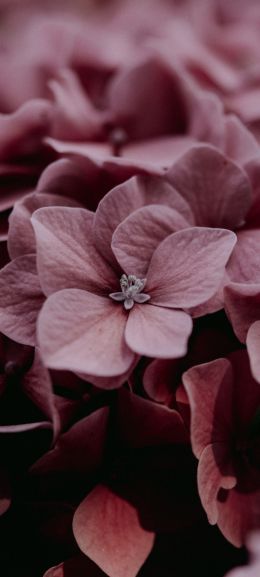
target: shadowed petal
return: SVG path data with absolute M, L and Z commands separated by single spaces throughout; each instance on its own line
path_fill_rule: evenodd
M 211 146 L 205 145 L 198 145 L 193 147 L 178 160 L 168 172 L 168 180 L 183 196 L 190 205 L 195 217 L 196 224 L 207 226 L 228 228 L 232 229 L 238 226 L 243 222 L 251 203 L 251 187 L 246 173 L 242 170 L 227 157 Z
M 119 306 L 110 299 L 101 297 L 85 291 L 74 289 L 65 289 L 50 296 L 47 300 L 39 318 L 38 335 L 41 351 L 45 364 L 50 368 L 62 369 L 99 376 L 116 376 L 127 371 L 134 359 L 134 355 L 127 346 L 124 339 L 124 333 L 126 322 L 126 313 L 121 305 Z
M 81 550 L 97 564 L 110 577 L 135 577 L 152 549 L 154 538 L 154 534 L 143 529 L 139 523 L 137 512 L 133 506 L 103 485 L 98 485 L 82 502 L 76 511 L 73 521 L 73 529 L 76 540 Z
M 218 493 L 221 488 L 228 490 L 234 488 L 237 482 L 230 464 L 231 458 L 226 446 L 222 443 L 214 443 L 216 444 L 206 446 L 201 455 L 198 467 L 198 488 L 203 507 L 207 513 L 209 522 L 214 525 L 218 520 L 218 510 L 217 499 Z
M 189 227 L 189 223 L 174 209 L 161 205 L 154 204 L 150 206 L 146 206 L 139 209 L 130 214 L 116 229 L 112 238 L 112 248 L 117 260 L 124 271 L 128 274 L 134 274 L 138 276 L 146 275 L 153 252 L 164 238 L 170 234 L 180 229 Z
M 236 242 L 236 237 L 232 232 L 221 229 L 216 229 L 193 227 L 169 235 L 158 247 L 153 254 L 147 275 L 146 292 L 151 295 L 152 303 L 162 306 L 181 308 L 187 308 L 201 304 L 206 301 L 216 293 L 224 274 L 226 263 Z
M 250 327 L 248 332 L 246 341 L 250 362 L 252 373 L 255 379 L 260 383 L 260 320 L 253 323 Z
M 254 284 L 230 283 L 230 285 L 226 286 L 224 290 L 225 305 L 225 309 L 230 320 L 234 331 L 239 340 L 242 342 L 246 341 L 247 332 L 251 324 L 260 318 L 260 283 Z
M 214 443 L 227 443 L 230 437 L 230 432 L 232 427 L 233 377 L 231 363 L 226 359 L 216 359 L 218 360 L 196 366 L 190 369 L 183 374 L 183 383 L 188 396 L 191 409 L 191 439 L 193 451 L 197 458 L 199 458 L 204 448 L 208 445 Z
M 187 342 L 192 330 L 192 322 L 190 317 L 184 312 L 153 306 L 149 304 L 141 305 L 135 304 L 129 315 L 126 326 L 125 337 L 127 344 L 132 350 L 141 355 L 160 358 L 175 358 L 184 356 L 187 350 Z
M 6 265 L 0 272 L 0 330 L 5 334 L 14 340 L 22 344 L 35 345 L 35 332 L 36 320 L 39 312 L 45 299 L 40 286 L 37 274 L 35 255 L 28 255 L 17 258 Z

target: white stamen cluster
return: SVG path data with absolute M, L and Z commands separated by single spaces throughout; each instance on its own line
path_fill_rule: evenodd
M 151 297 L 147 294 L 142 292 L 143 289 L 146 283 L 146 278 L 140 279 L 133 275 L 129 275 L 123 274 L 120 280 L 121 292 L 110 293 L 109 296 L 114 300 L 119 302 L 123 302 L 125 310 L 129 310 L 133 307 L 135 303 L 141 304 L 148 301 Z

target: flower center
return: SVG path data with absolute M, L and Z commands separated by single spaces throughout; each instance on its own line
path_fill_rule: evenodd
M 123 274 L 120 281 L 121 292 L 110 293 L 109 297 L 118 302 L 123 302 L 124 308 L 129 311 L 134 305 L 136 303 L 142 304 L 148 301 L 151 297 L 147 294 L 142 292 L 143 289 L 146 283 L 146 279 L 144 278 L 142 279 L 138 278 L 134 275 L 129 275 Z

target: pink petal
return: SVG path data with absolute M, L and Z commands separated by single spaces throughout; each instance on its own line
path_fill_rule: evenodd
M 100 569 L 89 559 L 84 555 L 82 554 L 68 559 L 56 566 L 52 567 L 44 573 L 43 577 L 105 577 L 105 573 Z
M 125 344 L 124 336 L 127 314 L 121 305 L 118 306 L 108 298 L 104 298 L 85 291 L 74 289 L 65 289 L 50 296 L 47 300 L 39 318 L 38 333 L 40 348 L 45 364 L 50 368 L 62 369 L 104 377 L 117 376 L 127 371 L 134 359 L 134 354 Z
M 229 492 L 226 499 L 223 503 L 219 500 L 218 505 L 219 512 L 218 517 L 218 525 L 225 537 L 229 541 L 236 547 L 240 547 L 244 544 L 249 532 L 258 526 L 257 515 L 258 506 L 260 495 L 259 491 L 255 492 L 248 492 L 243 493 L 235 489 Z
M 184 356 L 187 351 L 187 342 L 192 330 L 192 323 L 191 319 L 187 314 L 183 312 L 155 306 L 148 304 L 141 305 L 135 304 L 128 317 L 126 326 L 125 337 L 127 344 L 132 350 L 141 355 L 160 358 L 176 358 Z
M 198 469 L 198 488 L 201 501 L 204 508 L 207 514 L 209 522 L 214 525 L 218 520 L 218 512 L 217 497 L 220 489 L 231 489 L 235 486 L 237 481 L 231 467 L 231 456 L 228 451 L 226 446 L 222 443 L 215 443 L 205 447 L 201 454 Z
M 77 140 L 85 139 L 85 140 L 98 138 L 102 135 L 101 124 L 102 115 L 93 105 L 78 77 L 71 69 L 62 69 L 57 79 L 53 79 L 49 81 L 49 87 L 54 97 L 54 109 L 55 113 L 54 120 L 52 127 L 52 134 L 55 138 Z
M 49 130 L 52 113 L 52 108 L 49 102 L 38 99 L 28 101 L 24 104 L 15 112 L 11 114 L 0 114 L 0 152 L 2 160 L 6 158 L 18 157 L 24 154 L 30 154 L 35 152 L 35 148 L 42 145 L 42 139 Z
M 233 423 L 233 376 L 231 363 L 226 359 L 218 359 L 211 362 L 196 366 L 190 369 L 183 374 L 183 384 L 188 395 L 191 409 L 191 439 L 193 451 L 198 459 L 206 446 L 215 443 L 222 443 L 227 445 L 230 441 Z
M 145 370 L 143 377 L 143 384 L 145 391 L 150 398 L 158 403 L 170 406 L 175 396 L 175 391 L 176 387 L 179 383 L 180 365 L 178 360 L 168 360 L 154 359 Z
M 25 254 L 30 254 L 37 251 L 36 250 L 35 236 L 31 222 L 31 216 L 38 208 L 50 206 L 77 206 L 77 204 L 74 200 L 60 196 L 42 193 L 31 193 L 19 202 L 16 203 L 9 218 L 8 249 L 10 255 L 12 259 Z
M 56 473 L 64 476 L 66 472 L 71 473 L 72 471 L 81 475 L 95 471 L 101 464 L 103 459 L 108 420 L 108 408 L 104 407 L 95 411 L 88 416 L 83 418 L 70 428 L 67 432 L 60 436 L 54 449 L 44 454 L 33 466 L 31 470 L 34 474 L 46 475 Z
M 229 158 L 239 163 L 245 164 L 247 162 L 257 155 L 259 151 L 259 146 L 256 140 L 253 135 L 239 119 L 239 118 L 234 115 L 228 115 L 225 121 L 226 137 L 225 152 Z
M 190 307 L 204 303 L 216 293 L 224 274 L 224 268 L 236 241 L 236 237 L 232 232 L 220 229 L 216 229 L 193 227 L 169 235 L 158 247 L 153 254 L 147 275 L 146 292 L 152 296 L 151 303 L 163 306 L 182 308 Z
M 145 276 L 147 272 L 153 252 L 164 238 L 173 232 L 189 226 L 186 220 L 174 209 L 161 205 L 154 204 L 140 208 L 130 214 L 116 229 L 112 238 L 112 249 L 118 262 L 126 274 L 134 274 L 137 276 Z
M 175 135 L 173 136 L 166 136 L 154 138 L 147 140 L 136 141 L 128 143 L 124 146 L 121 153 L 124 158 L 149 163 L 153 166 L 156 165 L 163 168 L 169 168 L 175 159 L 176 159 L 189 149 L 192 144 L 194 144 L 194 140 L 190 135 L 180 136 Z
M 164 445 L 172 443 L 186 443 L 188 435 L 181 416 L 176 410 L 165 407 L 146 399 L 141 398 L 121 387 L 118 396 L 118 425 L 120 433 L 120 439 L 129 447 L 142 447 Z
M 167 178 L 174 188 L 180 192 L 185 199 L 191 206 L 197 225 L 228 228 L 232 229 L 240 225 L 249 209 L 251 201 L 251 190 L 249 181 L 247 176 L 239 167 L 213 147 L 204 145 L 198 145 L 193 147 L 178 160 L 168 172 Z
M 37 265 L 42 288 L 46 295 L 64 288 L 80 288 L 94 291 L 99 290 L 102 294 L 106 291 L 110 292 L 113 287 L 117 288 L 118 281 L 113 272 L 95 249 L 92 240 L 93 213 L 83 208 L 51 207 L 40 209 L 33 214 L 32 221 L 36 237 L 37 247 Z
M 113 253 L 110 248 L 113 234 L 117 226 L 134 211 L 148 204 L 163 204 L 178 211 L 189 222 L 193 223 L 191 212 L 185 200 L 167 183 L 162 178 L 147 176 L 139 176 L 133 178 L 111 190 L 101 201 L 96 211 L 94 223 L 94 233 L 95 243 L 100 252 L 106 259 L 110 260 Z
M 247 332 L 251 324 L 260 318 L 260 283 L 254 284 L 231 283 L 224 288 L 225 308 L 227 314 L 231 322 L 234 331 L 239 340 L 242 342 L 246 341 Z
M 260 320 L 253 323 L 250 327 L 248 331 L 246 342 L 249 356 L 252 373 L 255 379 L 260 383 Z
M 135 577 L 152 549 L 154 538 L 154 534 L 143 529 L 139 522 L 137 512 L 134 507 L 103 485 L 98 485 L 82 502 L 76 511 L 73 522 L 74 535 L 79 546 L 83 553 L 89 557 L 110 577 Z
M 35 255 L 27 255 L 18 258 L 6 265 L 0 272 L 0 331 L 19 343 L 31 345 L 35 345 L 35 329 L 37 317 L 45 299 L 40 286 L 37 274 Z
M 260 282 L 260 265 L 258 252 L 260 243 L 260 229 L 254 229 L 252 230 L 246 230 L 238 231 L 237 236 L 237 242 L 228 264 L 228 275 L 233 282 L 242 283 L 256 283 Z
M 236 413 L 237 427 L 239 427 L 240 434 L 244 437 L 248 437 L 248 426 L 254 417 L 260 405 L 260 389 L 259 384 L 254 379 L 251 373 L 249 359 L 248 355 L 246 350 L 239 350 L 230 354 L 229 358 L 232 363 L 235 387 L 234 389 L 235 395 L 233 403 Z

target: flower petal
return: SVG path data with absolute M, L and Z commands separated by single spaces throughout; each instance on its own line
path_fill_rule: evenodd
M 19 202 L 16 203 L 9 218 L 8 247 L 8 251 L 12 259 L 25 254 L 30 254 L 37 251 L 36 250 L 35 236 L 31 222 L 31 217 L 34 211 L 42 207 L 53 206 L 77 206 L 77 204 L 74 200 L 53 194 L 39 193 L 31 193 Z
M 81 550 L 89 557 L 110 577 L 135 577 L 152 549 L 154 538 L 154 534 L 143 529 L 139 523 L 137 511 L 131 504 L 114 493 L 107 487 L 99 484 L 82 502 L 76 511 L 73 521 L 73 529 L 76 540 Z
M 103 256 L 110 261 L 112 253 L 111 247 L 112 235 L 119 224 L 134 211 L 148 204 L 160 204 L 165 205 L 169 208 L 173 208 L 179 212 L 187 221 L 193 224 L 193 219 L 191 211 L 186 201 L 182 198 L 180 194 L 173 189 L 170 184 L 161 178 L 153 176 L 146 176 L 142 175 L 131 179 L 111 190 L 100 202 L 95 215 L 94 224 L 94 233 L 95 243 L 98 249 Z
M 248 332 L 246 341 L 250 362 L 252 373 L 255 379 L 260 383 L 260 320 L 253 323 L 250 327 Z
M 260 283 L 254 284 L 231 283 L 224 288 L 225 309 L 237 338 L 242 342 L 246 341 L 247 332 L 251 324 L 260 319 Z
M 116 229 L 112 238 L 112 248 L 117 260 L 124 271 L 128 274 L 134 274 L 138 276 L 146 275 L 151 258 L 154 251 L 163 239 L 170 234 L 183 228 L 187 228 L 189 225 L 182 215 L 172 208 L 157 204 L 140 208 L 130 214 Z
M 80 288 L 94 291 L 98 290 L 103 292 L 117 286 L 117 279 L 105 260 L 100 256 L 93 245 L 92 236 L 93 213 L 84 208 L 49 207 L 37 210 L 33 215 L 32 220 L 37 242 L 37 263 L 40 280 L 43 290 L 47 295 L 65 288 Z
M 168 172 L 168 179 L 172 186 L 177 189 L 191 206 L 197 225 L 228 228 L 232 229 L 238 226 L 243 222 L 251 203 L 251 189 L 247 175 L 227 157 L 209 145 L 196 145 L 181 157 Z
M 215 443 L 228 443 L 232 426 L 233 376 L 231 363 L 226 359 L 218 359 L 211 362 L 196 366 L 190 369 L 183 374 L 183 384 L 188 395 L 191 409 L 191 439 L 193 451 L 197 458 L 200 458 L 201 453 L 207 445 Z
M 99 376 L 116 376 L 126 372 L 134 359 L 134 355 L 126 345 L 124 338 L 124 333 L 127 315 L 122 306 L 115 303 L 110 299 L 101 297 L 85 291 L 74 289 L 65 289 L 50 296 L 47 300 L 39 318 L 38 335 L 41 352 L 45 363 L 49 368 L 62 369 Z
M 181 308 L 187 308 L 201 304 L 206 301 L 216 293 L 224 274 L 224 268 L 236 241 L 236 237 L 232 232 L 221 229 L 216 229 L 193 227 L 169 235 L 158 247 L 153 254 L 147 275 L 146 292 L 151 295 L 152 303 L 162 306 Z
M 175 358 L 184 356 L 187 350 L 187 342 L 192 330 L 192 322 L 190 317 L 184 312 L 153 306 L 149 304 L 140 305 L 135 304 L 129 315 L 126 326 L 125 337 L 127 344 L 132 350 L 141 355 L 159 358 Z
M 43 303 L 45 299 L 40 286 L 37 274 L 35 255 L 27 255 L 18 258 L 7 264 L 0 272 L 0 331 L 19 343 L 31 345 L 35 345 L 35 332 L 36 320 Z

